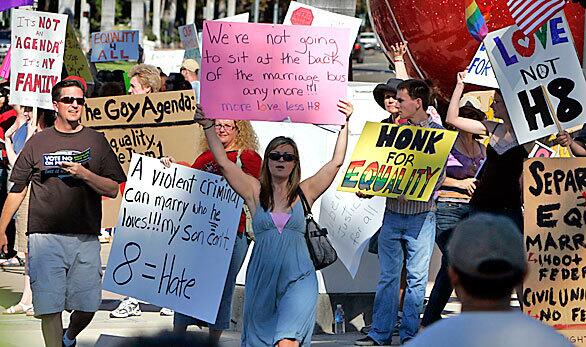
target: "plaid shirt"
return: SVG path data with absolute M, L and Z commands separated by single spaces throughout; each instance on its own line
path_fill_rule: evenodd
M 412 215 L 436 210 L 437 191 L 441 186 L 445 177 L 445 166 L 444 166 L 438 180 L 431 197 L 428 202 L 422 201 L 414 201 L 408 200 L 402 201 L 396 198 L 386 198 L 386 209 L 396 213 Z M 423 122 L 416 124 L 409 121 L 399 126 L 409 125 L 427 128 L 440 129 L 444 129 L 444 127 L 432 121 L 432 117 L 430 117 Z

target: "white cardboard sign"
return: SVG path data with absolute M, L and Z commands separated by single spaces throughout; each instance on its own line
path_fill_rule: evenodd
M 215 322 L 233 249 L 243 201 L 229 186 L 221 176 L 177 165 L 166 168 L 156 159 L 134 154 L 130 165 L 128 179 L 122 199 L 116 233 L 109 258 L 103 285 L 104 289 L 117 293 L 134 297 L 209 322 Z
M 566 129 L 586 123 L 586 82 L 579 63 L 569 26 L 561 11 L 535 33 L 528 38 L 515 26 L 510 26 L 488 34 L 484 41 L 489 56 L 519 143 L 523 144 L 559 132 L 555 121 L 548 107 L 548 96 L 562 128 Z M 548 91 L 543 92 L 543 87 Z
M 467 83 L 499 89 L 499 86 L 490 61 L 483 43 L 482 42 L 468 66 L 464 82 Z
M 286 25 L 306 25 L 324 27 L 347 28 L 349 29 L 349 49 L 347 53 L 349 55 L 352 50 L 354 44 L 359 30 L 362 23 L 362 19 L 334 13 L 294 1 L 291 1 L 283 23 Z M 302 17 L 302 23 L 298 23 L 295 21 L 295 17 Z
M 51 88 L 61 80 L 61 74 L 63 63 L 63 56 L 65 49 L 65 38 L 67 23 L 67 16 L 63 15 L 44 12 L 12 9 L 11 33 L 11 72 L 10 76 L 11 94 L 11 103 L 22 105 L 52 109 Z

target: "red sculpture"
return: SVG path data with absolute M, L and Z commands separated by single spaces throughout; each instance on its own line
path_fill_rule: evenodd
M 408 41 L 410 56 L 405 56 L 409 73 L 412 76 L 431 78 L 437 85 L 446 97 L 450 96 L 456 80 L 456 73 L 465 69 L 471 60 L 479 45 L 469 34 L 465 23 L 464 8 L 464 0 L 369 0 L 371 19 L 373 25 L 381 40 L 384 47 L 388 47 L 392 44 L 403 40 Z M 513 21 L 507 9 L 507 0 L 476 0 L 481 12 L 488 18 L 487 23 L 489 30 L 493 31 L 511 25 Z M 584 8 L 577 4 L 572 3 L 565 6 L 565 15 L 570 25 L 579 57 L 582 62 L 584 38 Z

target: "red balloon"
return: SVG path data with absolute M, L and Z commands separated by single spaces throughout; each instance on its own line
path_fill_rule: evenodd
M 381 44 L 387 48 L 392 44 L 403 40 L 407 41 L 411 55 L 406 54 L 405 58 L 410 76 L 427 78 L 432 79 L 446 98 L 450 96 L 456 81 L 456 73 L 466 68 L 478 48 L 479 44 L 469 33 L 465 21 L 464 0 L 369 0 L 372 23 L 381 40 Z M 488 16 L 487 25 L 490 32 L 514 24 L 507 7 L 507 0 L 476 0 L 478 6 L 484 15 Z M 565 6 L 564 12 L 571 29 L 580 59 L 582 61 L 584 38 L 584 8 L 577 4 L 572 3 Z

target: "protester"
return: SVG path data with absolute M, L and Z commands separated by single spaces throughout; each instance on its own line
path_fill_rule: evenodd
M 200 83 L 198 79 L 199 65 L 196 60 L 192 59 L 185 59 L 182 64 L 180 71 L 185 78 L 192 86 L 196 94 L 196 99 L 199 104 L 200 98 Z
M 460 117 L 458 110 L 458 105 L 464 89 L 464 82 L 465 72 L 459 72 L 457 76 L 457 84 L 453 93 L 447 115 L 446 122 L 461 130 L 474 134 L 491 136 L 486 151 L 486 158 L 479 176 L 475 191 L 470 202 L 473 212 L 488 212 L 508 216 L 517 224 L 519 230 L 523 230 L 522 199 L 521 183 L 523 166 L 523 161 L 528 157 L 528 153 L 524 147 L 518 143 L 509 116 L 500 91 L 495 92 L 492 106 L 495 117 L 501 119 L 504 123 L 498 123 L 490 121 L 482 121 Z
M 258 139 L 249 121 L 220 120 L 216 119 L 214 123 L 214 129 L 224 149 L 229 160 L 237 164 L 243 172 L 257 179 L 259 179 L 262 161 L 258 153 Z M 236 282 L 236 277 L 241 268 L 248 250 L 248 243 L 246 231 L 248 207 L 242 211 L 226 280 L 215 323 L 209 325 L 210 340 L 217 343 L 221 336 L 222 332 L 230 328 L 232 298 Z M 209 148 L 206 138 L 202 136 L 199 147 L 206 150 L 199 155 L 191 167 L 195 169 L 201 170 L 222 176 L 222 171 Z M 186 331 L 188 325 L 204 325 L 205 323 L 195 318 L 176 312 L 174 318 L 174 332 L 180 333 Z M 176 160 L 172 157 L 167 157 L 160 159 L 167 167 Z
M 26 196 L 28 184 L 32 183 L 28 227 L 30 261 L 29 265 L 35 315 L 42 320 L 42 329 L 46 347 L 75 346 L 75 338 L 91 321 L 101 302 L 101 274 L 99 233 L 101 218 L 101 196 L 116 197 L 119 183 L 124 182 L 126 178 L 112 149 L 102 134 L 81 125 L 80 120 L 85 102 L 83 85 L 77 80 L 64 80 L 56 84 L 52 90 L 53 107 L 57 114 L 55 126 L 35 135 L 26 143 L 17 160 L 10 179 L 14 184 L 7 198 L 0 219 L 0 248 L 6 248 L 6 226 Z M 78 154 L 90 150 L 89 159 L 83 163 L 61 161 L 61 154 Z M 73 310 L 67 330 L 63 332 L 61 316 L 63 310 Z
M 299 196 L 301 190 L 311 206 L 331 184 L 344 160 L 347 145 L 348 131 L 347 122 L 352 113 L 352 104 L 342 100 L 338 104 L 338 110 L 346 116 L 346 124 L 339 133 L 332 159 L 313 176 L 301 182 L 300 160 L 296 144 L 292 139 L 281 136 L 274 138 L 268 145 L 265 151 L 260 181 L 247 174 L 227 157 L 225 149 L 213 128 L 215 123 L 206 118 L 199 105 L 196 112 L 196 121 L 203 126 L 212 153 L 231 187 L 244 199 L 251 212 L 255 237 L 255 244 L 248 267 L 246 278 L 244 312 L 243 320 L 244 326 L 241 338 L 241 346 L 309 346 L 316 317 L 317 289 L 317 279 L 304 236 L 306 232 L 304 211 Z
M 9 103 L 10 91 L 10 85 L 8 81 L 0 83 L 0 146 L 2 150 L 2 159 L 0 162 L 0 203 L 3 205 L 6 198 L 7 191 L 8 169 L 8 162 L 4 143 L 5 133 L 14 123 L 16 119 L 17 113 Z M 15 226 L 14 222 L 11 222 L 8 227 L 7 231 L 8 243 L 8 249 L 6 253 L 0 251 L 0 267 L 20 266 L 24 265 L 22 260 L 18 255 L 15 249 Z
M 440 189 L 436 213 L 436 243 L 442 253 L 441 268 L 436 276 L 433 288 L 422 319 L 421 325 L 425 327 L 440 319 L 441 314 L 447 303 L 453 290 L 448 275 L 448 262 L 447 245 L 451 237 L 453 230 L 460 221 L 467 218 L 470 212 L 469 202 L 476 186 L 476 175 L 486 156 L 485 146 L 480 143 L 477 135 L 460 130 L 457 138 L 449 156 L 446 168 L 446 177 Z M 486 117 L 485 113 L 480 110 L 480 102 L 474 97 L 465 97 L 460 101 L 459 116 L 469 119 L 474 119 L 478 121 L 484 121 Z
M 165 78 L 164 83 L 165 87 L 165 91 L 169 91 L 188 90 L 192 89 L 192 85 L 186 80 L 182 74 L 178 73 L 172 73 L 167 77 Z
M 568 339 L 559 334 L 552 328 L 517 310 L 511 310 L 510 298 L 513 288 L 521 285 L 527 273 L 528 266 L 522 234 L 515 224 L 507 217 L 482 213 L 474 216 L 458 224 L 448 245 L 449 263 L 449 277 L 462 304 L 462 311 L 460 315 L 443 320 L 432 325 L 410 342 L 408 346 L 419 347 L 435 346 L 440 347 L 498 347 L 535 346 L 539 347 L 564 346 L 573 346 Z
M 130 80 L 130 85 L 129 94 L 142 94 L 155 93 L 160 91 L 161 87 L 161 79 L 160 74 L 156 67 L 146 64 L 139 64 L 132 67 L 128 73 Z
M 378 242 L 378 252 L 381 272 L 375 296 L 372 328 L 366 337 L 355 341 L 355 345 L 364 346 L 372 346 L 383 345 L 391 342 L 392 330 L 396 323 L 399 304 L 399 290 L 401 271 L 404 259 L 406 259 L 407 285 L 403 306 L 403 316 L 399 332 L 400 340 L 404 343 L 415 336 L 419 327 L 419 315 L 422 310 L 428 274 L 429 263 L 433 248 L 435 232 L 435 202 L 433 196 L 428 202 L 408 201 L 403 197 L 395 199 L 387 198 L 386 210 Z M 426 82 L 419 80 L 406 80 L 397 85 L 397 104 L 400 116 L 408 121 L 403 124 L 428 128 L 443 129 L 441 125 L 434 122 L 426 112 L 430 101 L 431 90 Z M 437 190 L 443 179 L 443 172 L 434 190 Z
M 138 64 L 131 68 L 128 74 L 130 78 L 130 85 L 129 94 L 134 95 L 147 94 L 159 92 L 161 88 L 161 79 L 159 70 L 154 66 L 146 64 Z M 121 301 L 121 302 L 117 308 L 110 312 L 110 318 L 127 318 L 131 316 L 139 316 L 142 314 L 139 302 L 137 299 L 131 297 L 127 297 Z M 161 308 L 160 314 L 164 316 L 172 316 L 174 312 L 167 308 Z

